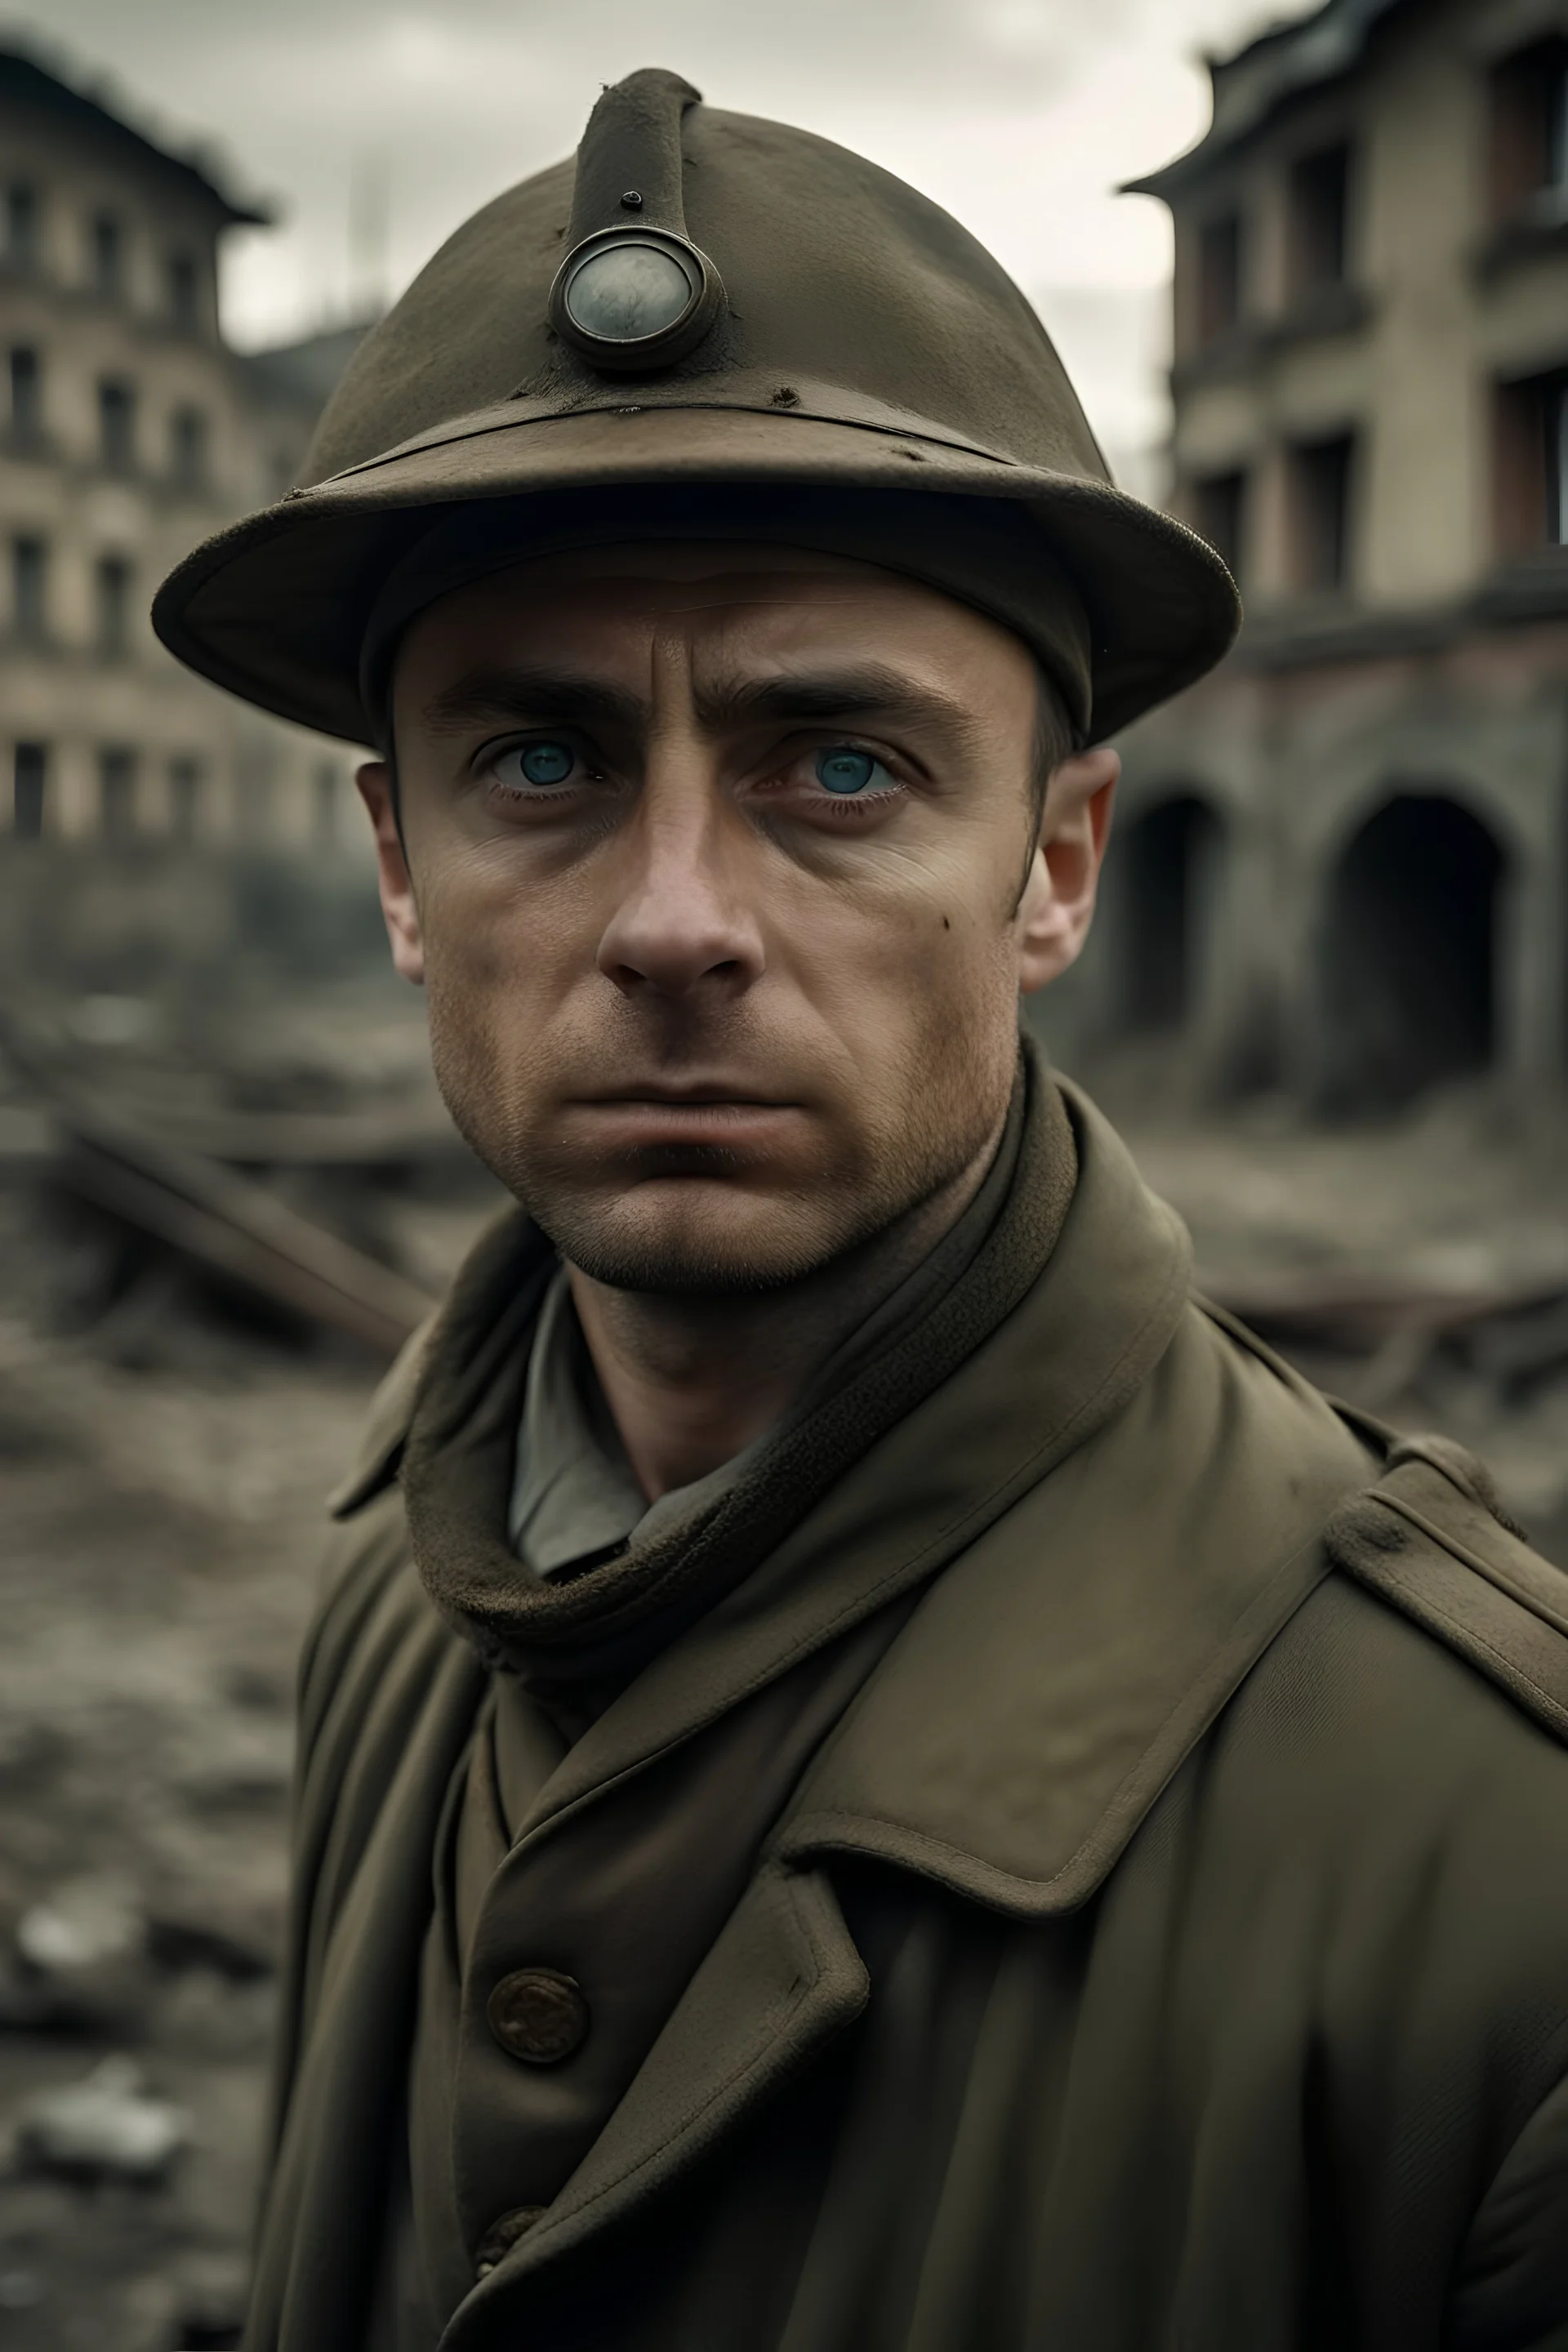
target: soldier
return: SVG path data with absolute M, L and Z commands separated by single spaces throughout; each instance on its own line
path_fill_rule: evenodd
M 860 158 L 784 126 L 710 111 L 673 75 L 645 71 L 605 93 L 574 160 L 507 194 L 458 232 L 360 352 L 323 423 L 305 488 L 193 555 L 158 599 L 164 641 L 204 673 L 288 718 L 381 747 L 363 772 L 395 960 L 428 991 L 436 1068 L 455 1119 L 521 1205 L 482 1241 L 376 1405 L 303 1667 L 296 1906 L 250 2352 L 1101 2352 L 1539 2348 L 1568 2342 L 1568 1584 L 1507 1527 L 1477 1465 L 1336 1410 L 1228 1318 L 1190 1297 L 1187 1241 L 1090 1105 L 1019 1041 L 1016 1000 L 1069 963 L 1088 927 L 1117 765 L 1103 739 L 1221 656 L 1237 617 L 1230 580 L 1201 541 L 1114 489 L 1052 348 L 1016 289 L 951 219 Z

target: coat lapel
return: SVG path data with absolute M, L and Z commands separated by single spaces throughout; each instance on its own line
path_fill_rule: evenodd
M 1368 1450 L 1320 1396 L 1254 1342 L 1240 1346 L 1197 1306 L 1128 1407 L 984 1534 L 929 1591 L 805 1783 L 777 1843 L 781 1855 L 798 1864 L 830 1852 L 876 1854 L 1014 1916 L 1046 1916 L 1081 1906 L 1100 1885 L 1170 1780 L 1289 1617 L 1331 1569 L 1321 1533 L 1334 1506 L 1372 1475 Z

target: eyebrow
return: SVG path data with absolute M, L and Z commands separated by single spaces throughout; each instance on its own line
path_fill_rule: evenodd
M 962 751 L 980 735 L 973 714 L 958 699 L 884 666 L 873 665 L 717 684 L 698 691 L 697 716 L 707 731 L 722 734 L 749 725 L 861 719 L 933 731 Z M 650 709 L 646 699 L 586 674 L 511 666 L 470 672 L 427 701 L 421 715 L 435 731 L 446 733 L 500 721 L 615 726 L 633 734 L 647 726 Z
M 783 722 L 859 718 L 936 731 L 955 747 L 963 747 L 979 735 L 973 716 L 961 701 L 891 668 L 870 665 L 718 685 L 697 695 L 698 713 L 704 725 L 716 732 L 766 721 Z
M 590 724 L 609 721 L 633 730 L 647 720 L 647 706 L 643 699 L 591 677 L 550 669 L 509 667 L 472 671 L 433 697 L 423 708 L 423 719 L 437 733 L 459 732 L 473 725 L 506 720 L 543 719 Z

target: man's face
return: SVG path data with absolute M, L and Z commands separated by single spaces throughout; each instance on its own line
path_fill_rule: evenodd
M 447 595 L 412 624 L 396 662 L 394 707 L 402 840 L 380 766 L 361 779 L 378 826 L 384 898 L 399 967 L 428 986 L 436 1074 L 457 1124 L 570 1261 L 601 1282 L 641 1291 L 722 1293 L 774 1286 L 812 1272 L 954 1181 L 988 1150 L 1005 1117 L 1016 1060 L 1016 996 L 1070 961 L 1087 921 L 1115 766 L 1110 754 L 1067 762 L 1069 808 L 1048 800 L 1044 855 L 1030 787 L 1039 692 L 1032 657 L 1010 633 L 934 591 L 868 565 L 790 549 L 656 545 L 538 559 Z

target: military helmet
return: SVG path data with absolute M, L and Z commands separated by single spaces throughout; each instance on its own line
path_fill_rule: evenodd
M 1100 740 L 1210 668 L 1232 641 L 1239 615 L 1234 583 L 1215 553 L 1184 526 L 1118 491 L 1050 339 L 1021 293 L 985 249 L 937 205 L 860 156 L 797 128 L 709 109 L 679 76 L 647 69 L 604 91 L 574 158 L 521 183 L 459 227 L 360 347 L 319 425 L 300 488 L 195 550 L 160 589 L 153 624 L 175 656 L 218 684 L 285 718 L 358 742 L 379 740 L 362 655 L 388 577 L 418 571 L 426 541 L 451 554 L 489 510 L 489 555 L 467 554 L 470 571 L 571 541 L 591 509 L 596 539 L 709 530 L 741 529 L 762 500 L 769 535 L 879 555 L 878 519 L 889 523 L 887 561 L 992 611 L 1050 658 L 1060 653 L 1063 580 L 1078 616 L 1079 654 L 1058 663 L 1079 740 Z M 858 518 L 847 541 L 823 520 L 840 510 Z

